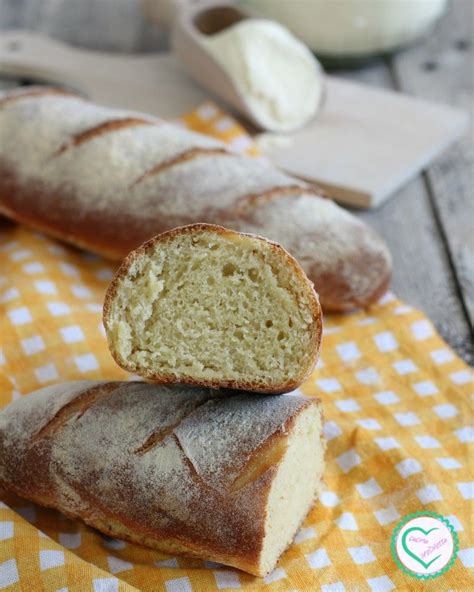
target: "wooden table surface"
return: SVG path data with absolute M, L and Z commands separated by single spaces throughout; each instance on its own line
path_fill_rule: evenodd
M 474 364 L 473 326 L 474 316 L 474 201 L 473 197 L 474 145 L 472 130 L 470 134 L 439 158 L 423 173 L 377 210 L 355 213 L 375 227 L 389 245 L 394 261 L 393 291 L 406 302 L 421 309 L 430 316 L 442 336 L 467 362 Z M 470 0 L 453 0 L 450 5 L 448 14 L 424 40 L 392 57 L 381 60 L 363 69 L 339 73 L 346 77 L 460 107 L 473 113 L 473 16 L 474 2 Z M 165 32 L 144 20 L 138 0 L 0 0 L 0 29 L 22 28 L 38 30 L 79 46 L 122 52 L 136 52 L 164 50 L 167 42 Z M 0 80 L 0 87 L 10 87 L 23 81 Z

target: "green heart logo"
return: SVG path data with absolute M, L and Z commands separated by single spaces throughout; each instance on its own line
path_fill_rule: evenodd
M 436 512 L 424 511 L 419 511 L 402 518 L 393 531 L 391 539 L 391 552 L 398 567 L 405 573 L 420 580 L 427 580 L 436 578 L 448 571 L 456 560 L 459 548 L 458 538 L 453 526 L 446 518 Z M 409 536 L 416 532 L 418 536 Z M 437 555 L 432 557 L 437 550 Z
M 409 534 L 414 531 L 419 531 L 425 535 L 429 535 L 433 530 L 440 530 L 437 526 L 427 531 L 419 527 L 413 527 L 406 530 L 403 535 L 401 543 L 404 551 L 420 564 L 424 569 L 428 569 L 429 566 L 441 556 L 441 554 L 437 556 L 427 563 L 423 561 L 420 557 L 411 551 L 407 546 L 406 539 Z

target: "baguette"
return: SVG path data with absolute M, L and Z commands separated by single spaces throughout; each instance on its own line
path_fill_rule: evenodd
M 159 383 L 175 383 L 246 390 L 267 393 L 282 393 L 295 389 L 309 376 L 316 362 L 321 342 L 322 318 L 320 306 L 314 289 L 297 262 L 282 247 L 263 238 L 236 232 L 215 225 L 197 224 L 175 229 L 159 235 L 129 254 L 118 271 L 107 292 L 104 303 L 104 323 L 110 351 L 118 364 L 126 370 Z
M 300 263 L 310 279 L 318 288 L 323 309 L 342 311 L 373 303 L 387 290 L 390 277 L 390 256 L 383 242 L 369 227 L 327 199 L 319 197 L 315 187 L 282 172 L 262 160 L 235 154 L 221 142 L 143 114 L 101 107 L 70 93 L 50 88 L 36 87 L 0 94 L 0 213 L 76 245 L 113 259 L 122 259 L 127 253 L 155 235 L 175 227 L 200 222 L 219 224 L 235 230 L 261 235 L 282 244 Z
M 223 398 L 220 392 L 186 387 L 162 387 L 136 382 L 102 382 L 82 381 L 49 386 L 13 402 L 0 413 L 0 486 L 41 505 L 57 509 L 73 519 L 77 518 L 109 535 L 166 552 L 211 560 L 233 566 L 259 576 L 269 573 L 292 540 L 319 490 L 324 464 L 320 406 L 318 401 L 296 396 L 270 397 L 244 394 Z

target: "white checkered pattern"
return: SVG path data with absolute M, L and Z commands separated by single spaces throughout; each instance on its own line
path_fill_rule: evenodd
M 340 409 L 339 410 L 346 413 L 359 411 L 360 409 L 360 405 L 353 399 L 345 399 L 343 400 L 339 400 L 335 402 L 336 406 Z
M 324 392 L 328 393 L 335 392 L 341 390 L 341 386 L 337 379 L 333 378 L 329 378 L 327 379 L 320 379 L 316 381 L 318 387 Z
M 90 353 L 78 356 L 74 356 L 74 360 L 78 369 L 81 373 L 85 373 L 90 371 L 97 370 L 99 367 L 97 360 L 94 354 Z
M 416 495 L 422 504 L 427 504 L 436 501 L 442 500 L 443 498 L 438 488 L 435 484 L 430 484 L 416 491 Z
M 374 336 L 374 340 L 378 349 L 384 353 L 392 351 L 398 349 L 398 343 L 393 333 L 389 331 L 385 331 Z
M 427 320 L 419 320 L 411 323 L 411 329 L 414 336 L 416 340 L 424 340 L 432 336 L 434 332 L 431 323 Z
M 93 580 L 93 592 L 119 592 L 119 581 L 115 578 L 100 578 Z M 178 592 L 180 591 L 175 591 Z
M 469 548 L 459 549 L 458 556 L 464 567 L 469 568 L 473 568 L 474 566 L 474 547 Z
M 349 547 L 348 550 L 355 564 L 364 564 L 373 562 L 376 558 L 372 551 L 370 547 L 366 545 L 362 546 L 356 547 Z
M 363 428 L 369 430 L 381 430 L 382 428 L 380 424 L 376 419 L 370 418 L 366 418 L 362 419 L 358 419 L 356 423 Z
M 31 337 L 21 340 L 21 346 L 24 352 L 27 356 L 33 355 L 42 351 L 45 350 L 45 344 L 42 337 L 40 335 L 36 335 Z
M 47 305 L 49 311 L 52 316 L 59 316 L 72 313 L 71 312 L 70 306 L 65 303 L 59 302 L 49 302 Z
M 318 549 L 312 553 L 305 555 L 307 561 L 309 565 L 312 569 L 320 569 L 329 565 L 332 565 L 325 548 L 320 548 L 322 549 Z
M 21 307 L 15 309 L 9 310 L 7 314 L 10 320 L 13 325 L 23 325 L 32 322 L 31 314 L 27 307 Z
M 400 444 L 395 438 L 391 437 L 386 437 L 384 438 L 375 438 L 374 440 L 381 450 L 386 451 L 391 450 L 396 448 L 400 448 Z
M 327 507 L 334 507 L 340 504 L 340 499 L 338 495 L 333 492 L 329 491 L 324 491 L 319 495 L 319 500 L 321 504 Z
M 413 387 L 417 394 L 423 397 L 426 396 L 430 396 L 438 393 L 438 390 L 434 383 L 430 381 L 424 381 L 413 384 Z
M 323 429 L 324 435 L 327 441 L 329 441 L 338 436 L 342 434 L 342 431 L 338 424 L 332 421 L 328 421 L 324 423 Z
M 361 463 L 361 459 L 355 449 L 351 449 L 336 458 L 336 461 L 344 473 L 349 472 L 353 468 Z
M 397 520 L 400 518 L 400 514 L 394 506 L 388 506 L 390 507 L 383 508 L 375 511 L 374 514 L 378 522 L 383 526 L 384 526 Z
M 415 413 L 411 412 L 404 413 L 395 413 L 394 416 L 396 420 L 401 426 L 406 427 L 420 424 L 420 419 Z
M 368 579 L 367 582 L 370 587 L 372 592 L 389 592 L 395 589 L 395 586 L 392 581 L 388 576 L 385 575 L 377 577 Z
M 34 282 L 34 285 L 36 289 L 40 294 L 53 295 L 57 293 L 57 290 L 53 282 L 46 280 L 39 280 Z
M 467 370 L 463 370 L 455 372 L 451 374 L 450 375 L 451 380 L 457 385 L 461 385 L 469 383 L 473 381 L 473 374 L 470 370 L 466 369 Z
M 464 531 L 464 527 L 463 526 L 457 517 L 453 515 L 449 515 L 445 517 L 451 524 L 456 532 L 460 532 Z
M 154 563 L 155 566 L 158 567 L 174 568 L 174 569 L 179 567 L 179 564 L 177 559 L 176 558 L 172 558 L 170 559 L 162 560 Z
M 187 576 L 179 578 L 173 579 L 168 580 L 165 582 L 166 592 L 193 592 L 190 580 Z
M 420 465 L 419 461 L 413 458 L 408 458 L 399 462 L 395 467 L 398 472 L 401 476 L 401 477 L 405 479 L 410 476 L 417 473 L 422 471 L 421 463 Z
M 208 120 L 212 119 L 218 115 L 218 112 L 215 106 L 211 104 L 207 103 L 198 108 L 197 112 L 200 118 L 204 120 Z
M 83 587 L 94 592 L 117 592 L 129 584 L 170 592 L 197 592 L 199 587 L 211 591 L 263 588 L 270 590 L 316 589 L 325 591 L 367 589 L 383 592 L 403 588 L 404 577 L 391 560 L 389 547 L 378 544 L 389 538 L 398 521 L 412 511 L 427 509 L 446 515 L 461 536 L 461 557 L 445 577 L 446 589 L 452 589 L 470 556 L 465 548 L 470 525 L 466 509 L 472 501 L 474 487 L 469 473 L 468 444 L 474 440 L 474 430 L 466 425 L 468 404 L 474 403 L 471 386 L 472 374 L 439 339 L 430 323 L 410 307 L 398 303 L 390 293 L 367 314 L 330 315 L 326 320 L 324 359 L 310 379 L 291 394 L 321 397 L 325 412 L 324 432 L 329 442 L 324 490 L 275 570 L 260 580 L 213 562 L 163 556 L 99 534 L 64 518 L 45 526 L 44 511 L 23 501 L 16 514 L 0 503 L 0 571 L 13 572 L 7 560 L 17 558 L 16 552 L 6 557 L 5 549 L 17 549 L 18 540 L 28 528 L 37 549 L 36 570 L 45 582 L 53 581 L 52 592 L 67 592 L 78 573 L 78 556 L 91 558 L 94 573 Z M 23 245 L 21 235 L 35 236 L 18 226 L 19 240 L 8 243 L 6 252 L 0 253 L 0 398 L 15 399 L 44 384 L 68 380 L 111 378 L 136 379 L 115 367 L 108 353 L 101 318 L 103 294 L 116 266 L 97 257 L 56 245 L 39 235 L 34 248 L 31 237 Z M 210 125 L 225 128 L 228 124 L 217 109 Z M 22 586 L 27 586 L 23 561 L 14 565 Z M 5 250 L 4 232 L 0 229 L 0 251 Z M 44 527 L 51 539 L 35 528 Z M 17 230 L 5 232 L 16 236 Z
M 21 250 L 13 252 L 10 256 L 11 260 L 16 262 L 21 261 L 27 258 L 32 256 L 32 254 L 30 250 Z
M 71 533 L 59 533 L 59 541 L 61 545 L 69 549 L 74 549 L 78 548 L 81 544 L 82 540 L 81 533 L 79 532 L 75 532 Z
M 31 275 L 39 273 L 44 273 L 45 269 L 44 265 L 38 262 L 32 262 L 30 263 L 24 264 L 22 268 L 25 274 Z
M 0 297 L 0 303 L 3 304 L 11 301 L 18 298 L 20 294 L 17 288 L 10 288 L 4 292 L 3 293 Z
M 49 382 L 59 379 L 59 375 L 55 364 L 51 363 L 42 366 L 35 369 L 35 375 L 39 383 L 43 384 Z
M 60 330 L 63 339 L 65 343 L 75 343 L 79 342 L 84 341 L 85 338 L 81 328 L 77 325 L 71 325 L 73 326 L 62 327 Z
M 380 404 L 385 405 L 389 405 L 394 404 L 399 402 L 400 400 L 399 396 L 392 391 L 382 391 L 384 392 L 376 393 L 374 397 Z
M 108 282 L 112 280 L 114 276 L 114 272 L 109 268 L 102 268 L 97 271 L 95 275 L 100 280 Z
M 474 427 L 466 426 L 464 427 L 459 429 L 454 432 L 456 438 L 462 443 L 474 442 Z
M 355 376 L 360 383 L 366 385 L 375 385 L 380 384 L 381 380 L 379 375 L 374 368 L 366 368 L 355 373 Z
M 341 344 L 336 346 L 336 350 L 338 353 L 342 361 L 349 362 L 358 359 L 361 355 L 361 354 L 357 346 L 354 342 L 349 342 Z
M 287 575 L 284 569 L 277 567 L 277 568 L 272 571 L 274 572 L 272 572 L 263 578 L 263 581 L 267 584 L 268 584 L 287 578 Z
M 373 497 L 382 493 L 382 489 L 378 483 L 374 478 L 370 478 L 370 479 L 362 483 L 357 484 L 356 488 L 360 495 L 365 499 L 369 499 Z
M 457 459 L 449 457 L 440 457 L 436 458 L 436 460 L 441 467 L 446 470 L 451 470 L 461 468 L 462 466 Z
M 2 588 L 6 588 L 15 584 L 19 581 L 19 577 L 17 565 L 15 560 L 12 559 L 0 564 L 0 581 L 2 585 Z
M 444 404 L 438 405 L 433 407 L 434 412 L 438 415 L 439 418 L 444 419 L 449 419 L 458 415 L 459 411 L 454 405 L 450 404 Z
M 470 481 L 472 482 L 461 482 L 457 484 L 457 487 L 460 493 L 464 499 L 473 499 L 474 497 L 474 481 Z
M 424 435 L 422 436 L 415 436 L 415 439 L 419 445 L 423 448 L 427 449 L 432 448 L 440 448 L 441 446 L 440 442 L 435 438 L 431 436 L 428 436 Z
M 450 350 L 446 349 L 439 349 L 431 352 L 431 357 L 436 364 L 441 365 L 451 361 L 454 359 L 454 355 Z
M 65 561 L 64 552 L 57 550 L 40 550 L 39 554 L 40 564 L 40 568 L 42 571 L 64 565 Z
M 342 530 L 353 531 L 358 531 L 358 526 L 354 516 L 351 512 L 344 512 L 336 521 L 337 526 Z
M 107 560 L 108 564 L 109 571 L 113 574 L 115 574 L 132 569 L 133 568 L 133 564 L 114 556 L 108 556 Z
M 59 264 L 59 267 L 63 273 L 69 277 L 78 278 L 80 277 L 80 272 L 77 266 L 71 264 L 69 263 L 63 262 Z
M 14 523 L 11 521 L 2 521 L 4 522 L 0 522 L 0 541 L 3 541 L 9 539 L 13 537 L 14 529 Z
M 87 299 L 92 297 L 92 293 L 89 288 L 86 287 L 88 286 L 76 284 L 78 285 L 75 285 L 71 286 L 71 291 L 74 295 L 75 296 L 80 299 Z
M 401 375 L 404 375 L 416 372 L 418 369 L 412 360 L 408 359 L 400 360 L 392 364 L 397 373 Z
M 303 528 L 295 535 L 295 539 L 294 540 L 297 544 L 305 541 L 309 539 L 314 539 L 316 536 L 316 531 L 312 528 Z

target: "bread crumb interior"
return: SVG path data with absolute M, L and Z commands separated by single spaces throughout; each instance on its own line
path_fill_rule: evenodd
M 278 384 L 307 370 L 314 347 L 312 343 L 316 329 L 311 308 L 312 296 L 308 287 L 289 263 L 282 264 L 282 254 L 259 239 L 206 231 L 171 236 L 166 242 L 157 244 L 134 262 L 120 282 L 108 315 L 107 328 L 116 353 L 129 369 L 145 369 L 145 375 L 159 373 L 179 382 L 183 379 L 245 381 L 265 384 L 272 383 Z
M 278 558 L 291 543 L 296 533 L 314 500 L 321 490 L 321 482 L 324 469 L 324 442 L 321 438 L 322 428 L 321 414 L 317 406 L 310 406 L 307 410 L 303 411 L 298 418 L 293 431 L 287 442 L 287 451 L 278 467 L 277 473 L 272 483 L 267 505 L 267 509 L 263 547 L 260 558 L 260 571 L 263 576 L 273 569 Z

